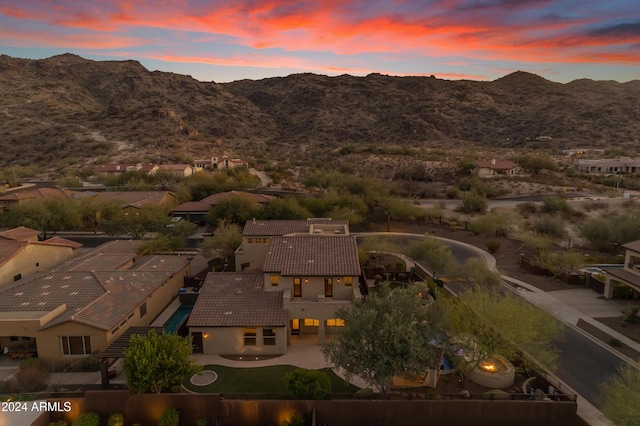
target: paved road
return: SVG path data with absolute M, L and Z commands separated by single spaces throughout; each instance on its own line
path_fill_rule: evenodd
M 612 352 L 604 348 L 600 344 L 586 336 L 572 326 L 565 325 L 564 339 L 556 344 L 560 351 L 558 369 L 555 375 L 561 380 L 596 407 L 601 408 L 600 393 L 600 385 L 610 374 L 614 373 L 617 367 L 625 362 Z M 465 262 L 468 258 L 478 256 L 477 252 L 472 249 L 448 239 L 445 243 L 450 247 L 453 254 L 458 262 Z M 407 245 L 412 240 L 419 240 L 422 236 L 383 234 L 388 238 L 402 246 Z M 423 266 L 427 267 L 424 262 L 420 262 Z

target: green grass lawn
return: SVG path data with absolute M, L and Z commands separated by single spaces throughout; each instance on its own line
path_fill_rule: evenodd
M 206 386 L 193 386 L 188 379 L 184 381 L 184 386 L 191 391 L 203 393 L 242 394 L 263 394 L 275 398 L 291 397 L 287 389 L 284 379 L 286 373 L 293 371 L 296 367 L 287 365 L 260 367 L 237 368 L 217 365 L 206 365 L 203 369 L 215 371 L 218 376 L 216 381 Z M 359 388 L 345 381 L 338 376 L 329 368 L 319 370 L 327 374 L 331 380 L 333 394 L 354 394 Z

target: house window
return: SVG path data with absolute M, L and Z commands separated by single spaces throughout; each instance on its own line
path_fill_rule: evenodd
M 300 277 L 296 277 L 295 279 L 294 277 L 294 297 L 301 297 L 301 279 Z
M 147 307 L 146 302 L 143 302 L 139 309 L 140 309 L 140 318 L 143 318 L 147 313 Z
M 13 280 L 14 282 L 20 280 L 22 278 L 21 273 L 19 274 L 14 275 Z
M 263 331 L 263 345 L 266 346 L 275 346 L 276 344 L 276 336 L 275 329 L 271 328 L 264 328 Z
M 351 276 L 348 276 L 344 277 L 344 282 L 345 286 L 352 286 L 353 282 L 353 277 Z
M 90 336 L 61 336 L 61 341 L 62 351 L 63 355 L 67 356 L 88 355 L 92 353 L 91 347 Z
M 18 341 L 18 336 L 10 336 L 10 341 Z
M 245 328 L 243 329 L 244 341 L 244 345 L 247 346 L 255 346 L 257 342 L 256 341 L 256 328 Z
M 248 238 L 247 241 L 248 244 L 253 244 L 254 240 L 253 238 Z
M 263 242 L 265 243 L 263 244 L 269 244 L 269 238 L 264 238 Z
M 319 326 L 319 320 L 315 319 L 311 319 L 305 318 L 304 321 L 304 326 Z
M 337 319 L 328 319 L 327 322 L 327 326 L 342 327 L 346 326 L 345 325 L 345 323 L 343 319 L 335 318 Z
M 273 275 L 271 277 L 270 275 L 270 280 L 271 286 L 278 286 L 279 278 L 279 276 Z
M 332 297 L 333 293 L 333 279 L 329 277 L 328 277 L 326 278 L 325 279 L 325 297 Z

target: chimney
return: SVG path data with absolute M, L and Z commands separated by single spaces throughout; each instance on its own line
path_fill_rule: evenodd
M 495 165 L 496 164 L 496 160 L 494 157 L 491 161 L 491 165 Z
M 256 224 L 256 219 L 254 218 L 252 218 L 253 224 Z

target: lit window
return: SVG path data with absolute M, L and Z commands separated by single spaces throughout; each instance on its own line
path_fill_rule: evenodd
M 337 318 L 335 319 L 328 319 L 327 322 L 327 326 L 342 327 L 344 327 L 345 324 L 343 319 L 339 319 Z
M 247 241 L 248 244 L 253 244 L 254 240 L 253 238 L 248 238 Z
M 247 346 L 255 346 L 257 342 L 256 341 L 256 328 L 245 328 L 244 330 L 243 328 L 244 340 L 244 345 Z
M 353 282 L 353 277 L 349 276 L 345 276 L 347 277 L 344 277 L 344 282 L 345 286 L 352 286 Z
M 92 353 L 91 347 L 90 336 L 61 336 L 61 341 L 62 351 L 63 355 L 67 356 L 84 355 L 88 355 Z
M 278 286 L 279 278 L 279 276 L 273 275 L 270 278 L 271 287 L 272 286 Z
M 263 331 L 263 345 L 266 346 L 275 346 L 276 344 L 276 334 L 275 329 L 271 328 L 264 328 Z
M 304 326 L 319 326 L 319 320 L 315 319 L 304 319 Z

